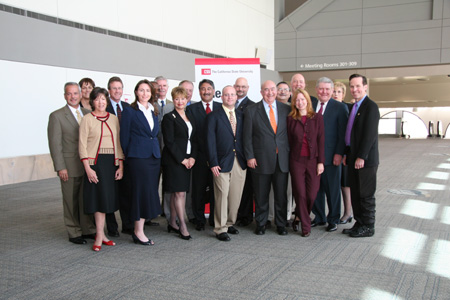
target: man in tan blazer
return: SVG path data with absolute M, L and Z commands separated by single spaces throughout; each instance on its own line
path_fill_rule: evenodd
M 64 98 L 68 104 L 50 114 L 48 126 L 48 136 L 50 152 L 54 165 L 55 170 L 60 178 L 63 198 L 64 221 L 69 237 L 69 241 L 76 244 L 86 244 L 85 238 L 95 238 L 95 227 L 92 216 L 84 214 L 83 207 L 83 181 L 84 169 L 79 157 L 78 145 L 79 135 L 79 124 L 83 115 L 90 112 L 80 106 L 80 90 L 78 84 L 74 82 L 67 82 L 64 87 Z

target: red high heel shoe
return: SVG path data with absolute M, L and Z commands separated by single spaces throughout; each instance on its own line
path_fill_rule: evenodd
M 101 250 L 101 244 L 100 246 L 94 245 L 93 244 L 93 249 L 92 247 L 93 251 L 97 252 Z
M 111 246 L 115 246 L 115 243 L 111 240 L 107 241 L 102 241 L 103 246 L 104 245 Z

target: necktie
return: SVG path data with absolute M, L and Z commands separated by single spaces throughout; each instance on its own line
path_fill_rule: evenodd
M 320 108 L 318 112 L 319 114 L 323 114 L 323 109 L 324 103 L 322 102 L 319 104 L 321 105 Z
M 269 110 L 269 115 L 270 123 L 275 134 L 277 131 L 277 125 L 275 116 L 274 111 L 272 107 L 273 106 L 269 104 L 270 112 Z
M 236 121 L 234 117 L 233 111 L 229 111 L 230 117 L 230 122 L 234 137 L 236 134 Z
M 161 100 L 161 106 L 164 107 L 165 105 L 164 100 Z
M 117 116 L 119 120 L 119 123 L 121 121 L 121 117 L 122 111 L 118 103 L 117 106 Z
M 82 123 L 81 122 L 81 120 L 82 118 L 80 113 L 79 110 L 76 110 L 76 115 L 78 124 Z
M 209 114 L 211 111 L 211 107 L 210 109 L 209 103 L 206 103 L 206 114 Z
M 236 100 L 235 108 L 238 108 L 239 106 L 239 102 L 237 101 Z
M 351 135 L 352 128 L 355 118 L 356 114 L 358 107 L 357 109 L 358 104 L 356 103 L 355 103 L 352 108 L 349 119 L 348 120 L 345 136 L 345 141 L 346 145 L 350 145 Z

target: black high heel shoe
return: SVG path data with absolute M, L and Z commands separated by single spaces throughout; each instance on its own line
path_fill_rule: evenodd
M 180 234 L 180 230 L 175 228 L 169 224 L 168 223 L 167 229 L 169 234 L 170 233 L 173 231 L 175 233 Z
M 348 218 L 344 220 L 342 219 L 340 219 L 340 224 L 344 224 L 351 223 L 353 219 L 353 216 L 349 216 Z
M 298 232 L 299 230 L 299 228 L 300 220 L 294 220 L 292 223 L 292 227 L 294 232 Z
M 149 246 L 154 245 L 154 242 L 150 239 L 147 241 L 145 242 L 141 241 L 133 232 L 132 237 L 135 244 L 137 244 L 138 243 L 142 245 Z
M 179 234 L 180 238 L 184 240 L 189 240 L 193 238 L 189 235 L 185 236 L 180 232 Z

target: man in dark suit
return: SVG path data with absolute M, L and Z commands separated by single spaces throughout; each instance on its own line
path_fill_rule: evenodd
M 334 84 L 332 80 L 326 77 L 318 78 L 316 86 L 316 92 L 319 100 L 315 108 L 317 113 L 323 114 L 325 141 L 325 157 L 324 170 L 320 180 L 320 187 L 312 209 L 315 217 L 311 224 L 312 228 L 318 225 L 324 225 L 328 222 L 327 232 L 332 232 L 337 230 L 337 224 L 339 223 L 341 206 L 341 194 L 340 190 L 341 182 L 341 164 L 345 149 L 344 137 L 348 116 L 348 109 L 346 105 L 331 98 L 334 88 Z M 327 200 L 328 210 L 328 216 L 325 215 L 325 195 Z
M 198 157 L 192 171 L 193 178 L 192 191 L 192 206 L 196 221 L 196 230 L 200 231 L 205 229 L 206 220 L 204 212 L 205 212 L 205 204 L 209 202 L 210 204 L 210 218 L 209 222 L 211 226 L 213 223 L 214 199 L 212 173 L 208 165 L 206 157 L 207 153 L 206 138 L 206 134 L 207 130 L 206 125 L 206 115 L 220 108 L 221 104 L 213 101 L 215 90 L 214 84 L 211 80 L 205 79 L 199 83 L 199 89 L 201 101 L 193 104 L 187 107 L 193 117 L 195 125 L 197 129 L 198 151 Z
M 131 204 L 128 198 L 130 191 L 127 173 L 126 160 L 124 163 L 124 170 L 123 179 L 118 182 L 119 186 L 119 210 L 122 222 L 122 233 L 131 234 L 134 232 L 134 222 L 131 220 L 130 215 Z M 123 81 L 118 77 L 111 77 L 108 82 L 108 89 L 110 96 L 110 100 L 106 109 L 108 112 L 117 116 L 120 122 L 124 108 L 130 105 L 126 102 L 121 100 L 123 93 Z M 109 236 L 115 237 L 119 237 L 118 226 L 114 213 L 110 213 L 106 215 L 107 232 Z
M 235 111 L 235 106 L 237 98 L 235 89 L 231 86 L 225 86 L 222 91 L 222 107 L 209 114 L 206 119 L 207 127 L 207 152 L 209 165 L 213 174 L 215 205 L 214 213 L 215 226 L 214 231 L 217 238 L 221 241 L 230 241 L 228 233 L 233 234 L 237 234 L 240 232 L 232 226 L 235 224 L 246 176 L 246 161 L 243 152 L 243 142 L 242 131 L 243 125 L 242 113 Z
M 269 195 L 271 184 L 274 190 L 275 222 L 278 234 L 283 235 L 287 234 L 286 228 L 287 200 L 287 186 L 289 167 L 289 147 L 288 143 L 286 119 L 291 109 L 285 104 L 276 101 L 277 90 L 274 82 L 269 80 L 263 83 L 261 89 L 262 101 L 247 108 L 245 112 L 244 123 L 244 151 L 248 166 L 252 174 L 256 208 L 255 213 L 256 227 L 255 234 L 262 235 L 265 233 L 265 225 L 268 219 L 269 205 Z
M 365 76 L 357 74 L 352 74 L 349 79 L 350 90 L 353 97 L 356 101 L 351 110 L 345 134 L 346 152 L 344 163 L 348 165 L 348 181 L 351 189 L 352 205 L 354 215 L 356 222 L 351 229 L 346 229 L 342 232 L 348 234 L 352 237 L 369 237 L 374 235 L 375 231 L 375 195 L 376 189 L 377 171 L 379 163 L 378 140 L 378 128 L 380 116 L 379 109 L 376 103 L 367 96 L 367 80 Z
M 237 222 L 239 226 L 246 226 L 250 224 L 253 220 L 253 211 L 254 193 L 252 183 L 251 172 L 247 172 L 246 176 L 245 181 L 244 189 L 242 194 L 240 206 L 238 212 Z M 249 99 L 247 95 L 249 88 L 248 82 L 246 78 L 241 77 L 236 80 L 234 86 L 237 96 L 237 100 L 235 106 L 237 111 L 243 114 L 245 109 L 249 106 L 255 103 Z
M 64 88 L 64 95 L 67 105 L 62 108 L 57 110 L 50 114 L 48 126 L 48 135 L 49 147 L 55 170 L 60 178 L 63 198 L 63 203 L 64 221 L 69 237 L 69 241 L 76 244 L 87 244 L 85 238 L 90 238 L 94 239 L 96 230 L 92 216 L 84 214 L 83 205 L 83 180 L 84 170 L 83 165 L 80 160 L 78 148 L 79 132 L 79 124 L 84 114 L 88 114 L 89 110 L 80 107 L 80 89 L 77 83 L 73 82 L 67 82 Z

